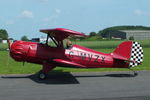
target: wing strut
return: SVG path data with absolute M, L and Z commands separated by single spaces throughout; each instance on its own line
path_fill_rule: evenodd
M 48 34 L 47 35 L 46 45 L 48 45 L 48 38 L 50 37 L 53 42 L 54 42 L 57 47 L 63 47 L 63 43 L 62 40 L 59 40 L 57 41 L 54 36 L 51 36 L 50 33 Z
M 46 45 L 48 45 L 48 42 L 49 34 L 47 34 Z
M 50 37 L 57 47 L 58 47 L 58 44 L 54 38 L 50 35 L 47 35 Z

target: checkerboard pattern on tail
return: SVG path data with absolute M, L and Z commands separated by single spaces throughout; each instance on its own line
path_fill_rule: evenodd
M 134 67 L 142 63 L 143 59 L 143 50 L 141 46 L 138 42 L 134 42 L 132 43 L 131 56 L 130 61 L 131 61 L 129 65 L 130 67 Z

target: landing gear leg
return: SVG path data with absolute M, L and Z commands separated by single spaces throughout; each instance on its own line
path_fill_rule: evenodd
M 130 68 L 128 69 L 131 70 L 133 72 L 133 76 L 137 76 L 138 75 L 137 71 L 134 70 Z
M 56 66 L 52 64 L 47 63 L 43 63 L 43 67 L 41 71 L 39 72 L 38 77 L 39 79 L 43 80 L 47 78 L 48 72 L 55 68 Z

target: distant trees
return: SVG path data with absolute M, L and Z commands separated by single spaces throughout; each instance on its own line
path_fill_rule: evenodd
M 114 26 L 112 27 L 106 28 L 103 30 L 99 31 L 99 33 L 103 33 L 101 32 L 105 31 L 118 30 L 150 30 L 150 27 L 142 26 Z
M 95 32 L 90 32 L 89 36 L 91 37 L 92 36 L 96 36 L 98 34 Z
M 134 40 L 134 38 L 135 37 L 131 36 L 130 35 L 129 40 Z
M 120 32 L 122 34 L 119 34 L 120 29 L 121 30 L 150 30 L 150 27 L 140 26 L 116 26 L 107 28 L 104 29 L 99 31 L 98 34 L 99 35 L 105 38 L 112 38 L 110 37 L 115 35 L 117 38 L 118 36 L 121 37 L 123 39 L 125 39 L 125 35 L 124 32 Z M 133 39 L 132 36 L 131 39 Z
M 81 40 L 85 41 L 83 40 L 87 41 L 100 40 L 109 39 L 107 40 L 112 39 L 118 39 L 116 38 L 126 39 L 126 35 L 125 32 L 119 30 L 150 30 L 150 27 L 140 26 L 114 26 L 112 27 L 106 28 L 102 30 L 101 30 L 98 32 L 90 32 L 88 37 L 74 37 L 70 39 L 73 40 L 79 40 L 83 41 Z M 8 34 L 6 30 L 4 29 L 0 29 L 0 41 L 8 39 Z M 21 40 L 25 41 L 29 41 L 28 37 L 25 35 L 21 37 Z M 135 37 L 129 37 L 129 40 L 134 40 Z
M 8 38 L 8 34 L 6 30 L 4 29 L 0 29 L 0 38 L 3 40 L 7 40 Z
M 21 40 L 24 41 L 29 41 L 28 37 L 24 35 L 24 36 L 21 37 Z

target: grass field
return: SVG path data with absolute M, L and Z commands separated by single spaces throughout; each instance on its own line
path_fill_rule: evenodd
M 107 48 L 111 49 L 116 48 L 118 44 L 119 46 L 119 44 L 124 41 L 121 40 L 117 41 L 113 41 L 107 40 L 109 41 L 71 41 L 75 44 L 82 45 L 83 46 L 94 49 L 107 49 L 105 48 L 109 49 Z M 141 41 L 140 40 L 138 41 L 142 46 L 142 47 L 146 48 L 144 47 L 150 47 L 150 40 L 147 40 Z M 0 51 L 5 50 L 8 48 L 7 44 L 4 44 L 0 43 Z
M 9 45 L 5 44 L 0 43 L 0 51 L 4 51 L 9 47 L 7 46 Z
M 115 48 L 122 42 L 124 41 L 119 40 L 121 41 L 111 41 L 107 40 L 109 41 L 77 41 L 73 43 L 84 46 L 89 48 L 96 49 L 105 49 L 108 48 L 106 49 L 111 48 L 109 49 Z M 150 47 L 150 40 L 146 40 L 142 41 L 138 40 L 140 41 L 136 41 L 139 42 L 142 46 L 142 47 L 146 48 L 144 47 Z
M 5 44 L 0 44 L 0 74 L 18 74 L 35 73 L 37 72 L 41 69 L 41 65 L 26 63 L 23 67 L 23 63 L 17 62 L 10 58 L 8 51 L 6 51 L 7 47 L 7 45 Z M 93 41 L 87 42 L 83 41 L 81 42 L 77 42 L 77 44 L 92 48 L 93 49 L 103 52 L 108 53 L 112 52 L 116 46 L 122 42 L 123 41 Z M 88 72 L 95 71 L 93 72 L 105 71 L 126 71 L 129 69 L 119 69 L 105 68 L 89 69 L 80 69 L 72 68 L 68 68 L 56 67 L 53 72 Z M 144 47 L 144 60 L 143 64 L 139 66 L 134 68 L 136 70 L 150 70 L 150 65 L 149 61 L 150 57 L 150 41 L 139 41 Z M 104 49 L 105 48 L 107 49 Z
M 7 51 L 0 51 L 0 74 L 20 74 L 31 73 L 35 73 L 39 71 L 41 69 L 41 65 L 27 63 L 26 62 L 24 66 L 23 67 L 23 63 L 17 62 L 15 61 L 11 58 L 9 56 Z M 80 69 L 72 68 L 68 68 L 56 67 L 58 68 L 54 69 L 54 72 L 88 72 L 95 71 L 93 72 L 106 71 L 126 71 L 129 69 L 119 69 L 105 68 L 89 69 Z M 150 62 L 149 64 L 150 55 L 149 50 L 150 52 L 150 48 L 144 48 L 144 60 L 143 64 L 134 68 L 136 70 L 150 70 Z M 103 52 L 105 52 L 109 53 L 113 51 L 113 49 L 95 49 L 95 50 Z

